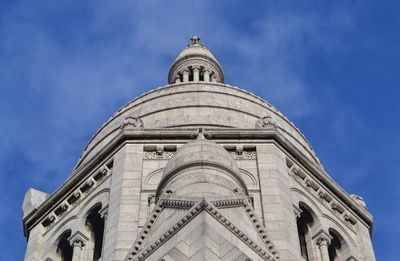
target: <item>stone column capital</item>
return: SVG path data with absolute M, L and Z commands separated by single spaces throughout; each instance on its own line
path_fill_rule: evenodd
M 312 238 L 316 243 L 317 245 L 321 247 L 323 245 L 328 246 L 330 244 L 332 237 L 329 233 L 322 229 L 316 233 Z
M 72 247 L 73 245 L 74 249 L 76 247 L 83 248 L 86 244 L 86 243 L 89 239 L 88 237 L 81 232 L 80 231 L 76 231 L 73 235 L 71 235 L 68 239 Z
M 200 66 L 192 66 L 193 71 L 200 71 Z
M 179 72 L 183 75 L 188 74 L 186 75 L 190 75 L 190 71 L 188 69 L 184 69 Z
M 101 217 L 101 218 L 106 219 L 108 216 L 108 206 L 107 206 L 103 208 L 99 211 L 99 213 Z
M 296 205 L 293 205 L 293 210 L 296 217 L 296 218 L 300 218 L 301 214 L 303 211 L 303 210 Z

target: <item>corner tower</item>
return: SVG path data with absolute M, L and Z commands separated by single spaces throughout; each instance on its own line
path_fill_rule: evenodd
M 50 195 L 33 189 L 27 191 L 23 205 L 24 232 L 28 239 L 25 260 L 85 260 L 156 260 L 235 260 L 239 261 L 258 260 L 375 260 L 371 241 L 372 217 L 360 196 L 350 195 L 334 182 L 324 170 L 311 146 L 300 131 L 274 107 L 260 98 L 242 89 L 225 84 L 222 68 L 213 54 L 194 36 L 190 44 L 175 58 L 168 75 L 168 85 L 151 91 L 134 99 L 123 107 L 97 131 L 84 149 L 72 174 L 60 188 Z

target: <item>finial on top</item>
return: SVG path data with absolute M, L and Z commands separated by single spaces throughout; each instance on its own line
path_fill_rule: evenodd
M 191 39 L 191 43 L 190 46 L 197 45 L 201 45 L 202 47 L 202 44 L 200 42 L 200 37 L 199 37 L 195 35 L 195 37 L 194 35 Z

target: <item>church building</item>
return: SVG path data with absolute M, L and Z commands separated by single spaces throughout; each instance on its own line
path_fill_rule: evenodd
M 27 244 L 25 261 L 200 261 L 206 260 L 247 261 L 269 260 L 298 261 L 371 261 L 375 260 L 371 239 L 373 220 L 361 196 L 348 194 L 325 172 L 316 154 L 300 130 L 272 105 L 250 92 L 224 83 L 224 73 L 216 57 L 194 35 L 190 44 L 178 54 L 168 73 L 168 85 L 150 91 L 134 99 L 119 110 L 97 131 L 84 149 L 70 177 L 52 195 L 33 189 L 27 190 L 23 204 L 23 223 Z

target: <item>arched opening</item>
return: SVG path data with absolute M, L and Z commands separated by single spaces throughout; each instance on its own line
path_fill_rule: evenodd
M 332 238 L 329 247 L 328 245 L 329 260 L 332 261 L 336 261 L 341 260 L 341 256 L 342 256 L 344 251 L 343 250 L 348 247 L 346 247 L 347 245 L 343 238 L 335 230 L 331 229 L 329 229 L 329 233 Z
M 56 251 L 57 255 L 61 261 L 72 261 L 73 251 L 73 249 L 68 239 L 71 235 L 71 230 L 68 230 L 62 234 L 58 242 Z
M 309 207 L 302 203 L 300 203 L 299 206 L 301 213 L 299 217 L 298 215 L 297 222 L 297 228 L 301 255 L 305 261 L 313 260 L 314 256 L 313 254 L 312 239 L 312 233 L 314 233 L 313 228 L 316 225 L 317 221 L 315 218 L 315 215 Z
M 189 80 L 191 83 L 194 79 L 194 73 L 192 68 L 190 66 L 189 71 Z
M 101 205 L 94 207 L 89 213 L 86 220 L 86 224 L 88 227 L 90 231 L 90 239 L 93 250 L 93 261 L 96 261 L 100 259 L 102 255 L 103 242 L 104 228 L 104 220 L 101 216 L 99 212 L 101 209 Z

